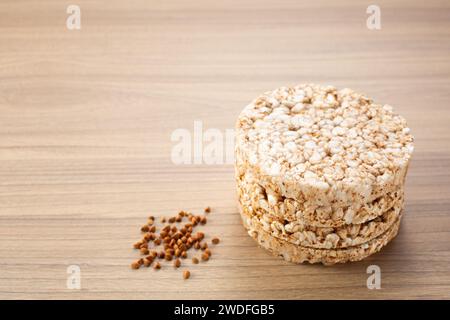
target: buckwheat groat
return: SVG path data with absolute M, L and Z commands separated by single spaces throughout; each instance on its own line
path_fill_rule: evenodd
M 255 224 L 253 220 L 245 215 L 240 207 L 244 227 L 248 230 L 248 234 L 258 242 L 260 246 L 266 249 L 274 255 L 283 257 L 285 260 L 296 263 L 301 263 L 305 262 L 314 263 L 321 263 L 325 265 L 330 265 L 338 263 L 344 263 L 350 261 L 358 261 L 363 259 L 370 255 L 379 251 L 396 236 L 400 225 L 401 215 L 388 231 L 378 237 L 368 242 L 361 245 L 340 249 L 319 249 L 303 247 L 274 237 L 264 231 L 261 225 Z
M 413 140 L 405 121 L 402 117 L 393 113 L 391 106 L 375 104 L 370 99 L 349 89 L 338 90 L 333 87 L 323 87 L 315 85 L 300 85 L 292 88 L 283 87 L 264 94 L 255 100 L 243 110 L 237 121 L 236 144 L 236 168 L 238 176 L 247 171 L 253 172 L 258 178 L 259 184 L 269 192 L 302 202 L 306 208 L 315 209 L 322 207 L 361 207 L 368 203 L 389 192 L 395 192 L 404 181 L 413 147 Z
M 251 174 L 251 172 L 247 172 L 241 176 L 236 177 L 239 198 L 248 197 L 251 205 L 254 210 L 264 210 L 268 215 L 291 222 L 300 222 L 311 226 L 320 227 L 339 227 L 351 224 L 360 224 L 374 219 L 380 216 L 391 208 L 402 206 L 403 200 L 403 185 L 400 185 L 398 190 L 387 193 L 371 202 L 357 208 L 353 206 L 345 207 L 322 206 L 317 208 L 305 207 L 304 202 L 300 202 L 293 199 L 285 198 L 278 194 L 269 193 L 264 188 L 259 185 L 256 177 Z

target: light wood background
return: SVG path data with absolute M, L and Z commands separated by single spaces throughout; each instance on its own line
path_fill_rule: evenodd
M 1 0 L 0 5 L 0 299 L 106 299 L 110 298 L 151 299 L 178 298 L 210 299 L 253 298 L 295 299 L 312 298 L 450 298 L 450 3 L 446 1 L 375 1 L 381 8 L 382 30 L 372 32 L 366 28 L 366 9 L 373 1 L 270 1 L 244 0 L 152 1 L 144 0 L 114 1 L 29 1 Z M 392 104 L 408 121 L 416 140 L 416 149 L 407 182 L 406 213 L 399 236 L 381 253 L 361 262 L 331 267 L 289 264 L 266 253 L 249 238 L 241 225 L 237 212 L 232 165 L 174 165 L 171 160 L 171 133 L 178 128 L 193 129 L 194 120 L 202 120 L 204 128 L 231 129 L 240 110 L 259 93 L 281 86 L 303 82 L 313 82 L 348 87 L 365 92 L 379 102 Z M 183 282 L 181 272 L 165 266 L 158 273 L 151 269 L 132 271 L 128 265 L 139 256 L 130 246 L 140 235 L 139 228 L 149 214 L 168 215 L 183 209 L 198 212 L 208 205 L 214 209 L 204 230 L 210 235 L 217 235 L 223 240 L 208 263 L 189 267 L 192 278 Z M 66 29 L 66 7 L 73 2 L 81 6 L 82 28 L 78 32 Z M 368 290 L 366 268 L 372 264 L 380 265 L 382 273 L 382 290 Z M 75 264 L 81 267 L 81 290 L 67 290 L 67 266 Z

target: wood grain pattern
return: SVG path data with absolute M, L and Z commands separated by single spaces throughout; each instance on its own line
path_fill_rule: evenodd
M 76 1 L 82 12 L 82 30 L 68 31 L 65 26 L 67 2 L 47 0 L 30 2 L 2 0 L 0 8 L 0 299 L 72 299 L 257 298 L 292 299 L 315 298 L 450 298 L 450 55 L 450 5 L 448 1 L 376 1 L 382 10 L 382 30 L 372 32 L 366 28 L 366 8 L 370 3 L 358 1 L 237 0 L 225 1 Z M 171 161 L 171 132 L 178 128 L 192 129 L 194 120 L 202 120 L 205 128 L 231 129 L 239 111 L 259 93 L 284 85 L 302 82 L 328 83 L 365 92 L 378 101 L 390 104 L 408 120 L 416 139 L 416 149 L 407 182 L 406 212 L 399 236 L 382 252 L 362 262 L 332 267 L 289 264 L 271 256 L 257 246 L 247 235 L 238 218 L 232 165 L 174 165 Z M 192 278 L 183 282 L 181 272 L 172 269 L 131 271 L 128 264 L 138 256 L 130 247 L 139 236 L 138 228 L 149 214 L 171 214 L 180 209 L 198 211 L 209 204 L 213 209 L 205 232 L 222 237 L 222 241 L 207 264 L 189 266 Z M 372 264 L 380 265 L 382 272 L 382 290 L 368 290 L 366 268 Z M 66 268 L 72 264 L 80 265 L 82 274 L 82 290 L 68 290 Z

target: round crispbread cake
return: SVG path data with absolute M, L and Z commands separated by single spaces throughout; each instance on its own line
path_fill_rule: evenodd
M 404 184 L 399 185 L 397 190 L 386 193 L 371 202 L 359 206 L 353 205 L 346 207 L 336 206 L 338 207 L 326 206 L 312 208 L 304 205 L 305 203 L 281 196 L 280 194 L 268 193 L 267 190 L 258 183 L 259 179 L 250 173 L 252 172 L 247 172 L 242 175 L 236 177 L 239 199 L 245 198 L 247 205 L 251 205 L 254 210 L 259 210 L 266 213 L 270 216 L 291 223 L 303 224 L 316 227 L 333 228 L 342 227 L 347 225 L 360 224 L 377 218 L 393 207 L 400 207 L 403 205 L 404 193 Z
M 243 207 L 239 206 L 244 227 L 247 229 L 249 235 L 258 242 L 260 246 L 266 249 L 274 255 L 283 257 L 287 261 L 295 263 L 321 263 L 325 265 L 330 265 L 338 263 L 342 263 L 361 260 L 379 251 L 385 246 L 397 235 L 400 226 L 401 214 L 389 229 L 379 236 L 361 245 L 340 249 L 319 249 L 300 246 L 273 236 L 269 233 L 265 231 L 261 225 L 257 223 L 244 213 Z
M 338 90 L 332 86 L 304 85 L 284 87 L 263 94 L 246 107 L 239 116 L 236 125 L 236 174 L 239 176 L 250 170 L 258 179 L 258 183 L 270 194 L 275 194 L 304 203 L 305 207 L 312 210 L 322 207 L 334 207 L 362 206 L 375 200 L 388 192 L 395 192 L 404 181 L 413 149 L 413 138 L 404 118 L 394 113 L 391 106 L 377 104 L 367 97 L 348 89 Z
M 320 249 L 334 249 L 345 248 L 360 245 L 369 241 L 379 236 L 392 227 L 398 219 L 403 208 L 402 204 L 392 207 L 379 216 L 372 220 L 359 224 L 352 224 L 334 228 L 330 227 L 316 227 L 305 224 L 298 220 L 291 222 L 285 220 L 281 217 L 271 214 L 267 211 L 261 208 L 254 208 L 248 198 L 244 195 L 239 197 L 240 204 L 245 215 L 252 220 L 254 224 L 261 225 L 264 231 L 273 236 L 299 246 Z

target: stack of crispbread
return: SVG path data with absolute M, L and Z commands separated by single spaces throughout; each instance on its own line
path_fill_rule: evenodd
M 393 113 L 391 106 L 374 104 L 370 99 L 349 89 L 338 90 L 332 86 L 301 85 L 293 87 L 283 87 L 264 94 L 256 99 L 242 111 L 237 122 L 236 147 L 236 176 L 240 209 L 244 225 L 250 234 L 262 246 L 289 261 L 331 264 L 360 260 L 378 251 L 396 236 L 399 228 L 404 200 L 404 182 L 413 148 L 413 139 L 403 118 Z

